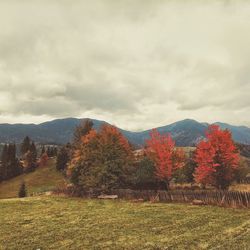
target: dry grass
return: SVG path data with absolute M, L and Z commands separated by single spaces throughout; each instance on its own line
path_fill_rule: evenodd
M 232 191 L 237 191 L 250 192 L 250 184 L 233 184 L 235 185 L 230 186 L 229 190 Z

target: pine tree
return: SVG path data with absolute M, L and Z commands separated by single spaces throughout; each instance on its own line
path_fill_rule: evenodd
M 1 157 L 0 172 L 0 181 L 2 181 L 6 179 L 7 177 L 7 156 L 8 146 L 5 144 L 3 148 L 2 154 Z
M 36 162 L 37 158 L 37 150 L 35 145 L 33 141 L 30 146 L 30 149 L 29 150 L 31 151 L 33 159 L 33 162 Z
M 0 174 L 0 178 L 1 180 L 5 180 L 16 176 L 20 174 L 22 171 L 18 160 L 16 156 L 16 145 L 14 144 L 8 144 L 10 145 L 5 145 L 3 149 L 1 159 Z
M 18 196 L 19 198 L 23 198 L 27 196 L 27 194 L 25 182 L 22 182 L 19 189 Z
M 46 152 L 45 147 L 46 146 L 43 146 L 41 151 L 41 155 L 42 155 Z
M 23 155 L 29 151 L 31 146 L 30 139 L 28 136 L 26 136 L 23 141 L 21 145 L 21 154 Z
M 57 156 L 57 147 L 54 147 L 53 150 L 53 155 L 54 157 Z
M 33 155 L 31 151 L 28 151 L 24 156 L 23 166 L 25 174 L 26 173 L 28 173 L 34 171 L 37 166 L 36 162 L 33 161 L 34 157 L 33 159 Z
M 57 156 L 56 169 L 59 171 L 65 170 L 67 166 L 67 164 L 69 160 L 69 149 L 65 147 L 62 147 L 58 153 Z

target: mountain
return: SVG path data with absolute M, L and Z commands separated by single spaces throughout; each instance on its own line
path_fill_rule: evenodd
M 245 144 L 250 144 L 250 128 L 249 128 L 245 126 L 234 126 L 224 123 L 216 122 L 218 123 L 214 123 L 218 125 L 223 129 L 228 129 L 232 132 L 234 140 L 240 143 Z
M 85 119 L 69 118 L 64 119 L 59 119 L 42 123 L 37 125 L 35 124 L 0 124 L 0 143 L 13 142 L 20 143 L 26 135 L 30 136 L 35 141 L 40 143 L 55 144 L 64 144 L 71 141 L 74 129 L 78 125 Z M 175 141 L 177 146 L 193 146 L 197 144 L 197 142 L 204 138 L 206 130 L 209 124 L 205 123 L 200 123 L 194 120 L 186 119 L 185 120 L 179 121 L 172 124 L 157 128 L 160 133 L 170 133 Z M 229 124 L 216 122 L 222 128 L 231 130 L 234 140 L 239 143 L 250 145 L 250 128 L 243 126 L 234 126 Z M 143 145 L 145 140 L 149 138 L 150 130 L 139 132 L 133 132 L 124 130 L 119 128 L 122 133 L 126 136 L 129 141 L 136 146 L 140 146 Z M 104 121 L 92 119 L 94 124 L 94 128 L 99 129 L 102 124 L 108 124 Z
M 177 147 L 178 146 L 192 146 L 196 145 L 198 141 L 204 138 L 205 132 L 207 128 L 205 125 L 198 122 L 194 120 L 188 119 L 187 119 L 165 126 L 156 128 L 161 133 L 170 133 L 172 137 L 176 142 Z M 141 145 L 144 143 L 145 139 L 148 139 L 151 130 L 145 130 L 147 131 L 139 132 L 137 133 L 136 137 L 131 140 L 132 143 Z
M 27 135 L 37 142 L 51 144 L 63 144 L 68 142 L 71 140 L 75 127 L 80 124 L 80 122 L 86 119 L 68 118 L 65 119 L 58 119 L 51 121 L 45 122 L 37 125 L 35 124 L 0 124 L 0 142 L 2 143 L 9 142 L 13 142 L 20 143 L 26 135 Z M 92 119 L 95 128 L 99 128 L 103 124 L 106 122 Z

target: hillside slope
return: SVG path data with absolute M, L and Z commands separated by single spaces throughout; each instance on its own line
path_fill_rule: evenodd
M 37 168 L 34 172 L 28 174 L 24 174 L 16 177 L 12 179 L 0 183 L 0 199 L 3 198 L 13 198 L 17 197 L 18 192 L 20 185 L 23 181 L 25 181 L 27 189 L 28 195 L 32 195 L 32 193 L 43 192 L 52 190 L 56 187 L 64 184 L 65 183 L 65 179 L 64 178 L 60 172 L 56 171 L 55 166 L 55 159 L 50 159 L 48 162 L 47 166 L 41 168 Z

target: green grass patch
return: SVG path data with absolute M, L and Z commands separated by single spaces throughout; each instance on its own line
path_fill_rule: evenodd
M 55 170 L 55 159 L 50 159 L 48 162 L 47 166 L 37 168 L 34 172 L 26 174 L 21 175 L 9 180 L 0 183 L 0 198 L 13 198 L 17 197 L 19 188 L 22 181 L 25 181 L 27 190 L 29 196 L 33 193 L 43 192 L 52 190 L 56 187 L 62 185 L 66 182 L 65 181 L 61 173 Z
M 221 208 L 208 206 L 200 207 L 183 204 L 143 203 L 135 203 L 124 201 L 84 200 L 79 198 L 47 197 L 43 196 L 18 199 L 0 199 L 0 249 L 80 249 L 242 249 L 249 249 L 250 243 L 250 210 Z

